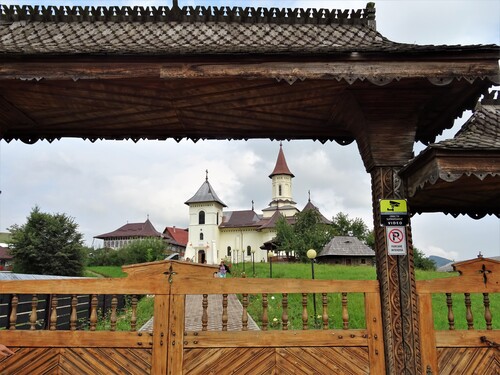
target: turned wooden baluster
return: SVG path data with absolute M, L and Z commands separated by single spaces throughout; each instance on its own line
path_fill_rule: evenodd
M 448 309 L 448 318 L 449 330 L 453 330 L 455 329 L 454 320 L 453 303 L 452 298 L 452 294 L 450 293 L 446 293 L 446 301 Z
M 116 294 L 115 293 L 112 297 L 111 302 L 111 306 L 110 325 L 110 330 L 112 331 L 116 331 L 117 321 L 117 313 L 118 299 Z
M 223 306 L 222 317 L 222 331 L 227 331 L 228 327 L 228 296 L 227 294 L 223 294 L 223 298 L 222 302 Z
M 464 293 L 465 297 L 466 315 L 467 325 L 469 330 L 473 330 L 474 329 L 473 322 L 473 316 L 471 306 L 471 302 L 470 293 Z
M 74 331 L 77 327 L 77 310 L 78 300 L 77 295 L 72 295 L 71 304 L 70 324 L 70 330 Z
M 308 327 L 308 317 L 307 304 L 308 294 L 306 293 L 302 293 L 302 319 L 303 325 L 302 329 L 307 331 Z
M 131 304 L 131 321 L 130 323 L 131 327 L 131 331 L 136 331 L 137 329 L 137 308 L 138 300 L 137 295 L 132 295 Z
M 97 313 L 98 299 L 96 294 L 93 294 L 91 298 L 91 303 L 90 322 L 90 331 L 94 331 L 96 330 L 97 320 Z
M 57 311 L 58 299 L 56 294 L 53 294 L 51 300 L 51 304 L 50 323 L 49 330 L 56 330 L 57 326 Z
M 11 311 L 9 319 L 9 328 L 10 330 L 14 330 L 16 329 L 17 315 L 17 311 L 19 300 L 17 294 L 13 294 L 11 300 Z
M 247 331 L 248 329 L 248 306 L 249 302 L 248 298 L 248 294 L 243 294 L 242 307 L 243 305 L 242 320 L 242 331 Z
M 282 330 L 288 330 L 288 294 L 283 292 L 282 297 Z
M 348 306 L 347 293 L 343 292 L 342 293 L 342 313 L 343 329 L 348 329 L 349 327 L 349 321 Z
M 203 294 L 202 305 L 202 331 L 207 331 L 208 323 L 208 294 Z
M 265 294 L 262 294 L 262 310 L 263 308 L 262 315 L 262 329 L 263 331 L 267 331 L 268 329 L 268 297 L 267 293 L 263 293 Z
M 485 317 L 486 327 L 487 330 L 492 330 L 492 315 L 490 310 L 490 306 L 489 293 L 483 293 L 483 302 L 485 310 L 484 317 Z
M 328 319 L 329 319 L 328 312 L 328 300 L 327 293 L 322 293 L 322 301 L 323 311 L 322 315 L 323 325 L 323 329 L 326 330 L 329 328 L 329 324 Z
M 33 294 L 32 296 L 31 309 L 30 320 L 29 318 L 30 324 L 30 330 L 36 330 L 37 319 L 38 317 L 37 313 L 38 299 L 37 294 Z

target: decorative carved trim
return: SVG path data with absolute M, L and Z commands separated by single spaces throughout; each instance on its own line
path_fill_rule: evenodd
M 374 3 L 368 3 L 365 9 L 354 10 L 299 8 L 230 7 L 226 6 L 217 7 L 207 6 L 184 6 L 180 8 L 175 1 L 173 7 L 163 6 L 126 6 L 122 7 L 114 6 L 56 6 L 2 5 L 0 9 L 0 21 L 7 22 L 25 21 L 38 22 L 165 22 L 201 22 L 252 23 L 301 24 L 326 24 L 363 25 L 375 29 L 375 10 Z

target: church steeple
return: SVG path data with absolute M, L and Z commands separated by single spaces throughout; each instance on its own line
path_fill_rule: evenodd
M 298 212 L 298 210 L 295 206 L 296 202 L 293 201 L 292 188 L 292 178 L 295 176 L 291 172 L 287 164 L 283 150 L 282 144 L 280 142 L 280 147 L 276 163 L 273 171 L 269 176 L 272 181 L 272 200 L 269 205 L 269 207 L 263 210 L 264 217 L 267 217 L 275 213 L 271 211 L 280 211 L 285 216 L 292 216 Z
M 275 167 L 273 171 L 269 176 L 272 179 L 273 176 L 278 175 L 287 175 L 292 177 L 293 178 L 294 176 L 290 171 L 287 165 L 286 161 L 282 147 L 282 143 L 280 141 L 280 148 L 277 159 Z

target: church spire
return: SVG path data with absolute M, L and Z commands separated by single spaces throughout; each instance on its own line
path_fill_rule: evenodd
M 289 169 L 287 165 L 282 146 L 282 144 L 280 141 L 280 148 L 277 159 L 275 167 L 273 171 L 269 176 L 271 178 L 276 175 L 287 175 L 292 177 L 293 178 L 294 176 Z

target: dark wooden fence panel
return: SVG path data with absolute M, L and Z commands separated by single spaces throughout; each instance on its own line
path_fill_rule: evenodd
M 30 318 L 32 312 L 34 300 L 32 294 L 19 294 L 16 309 L 16 329 L 23 330 L 27 330 L 31 329 Z M 57 295 L 57 330 L 70 330 L 70 322 L 72 295 Z M 35 329 L 48 329 L 50 321 L 51 301 L 51 295 L 40 294 L 42 295 L 36 295 L 37 299 L 36 304 L 37 317 Z M 77 295 L 77 329 L 85 329 L 88 325 L 88 320 L 90 316 L 91 302 L 91 295 Z M 12 294 L 0 294 L 0 329 L 8 329 L 10 326 L 10 317 L 12 310 Z M 111 303 L 112 295 L 98 295 L 98 312 L 103 318 L 111 308 Z M 118 303 L 117 308 L 122 309 L 125 307 L 129 298 L 125 295 L 117 295 Z

